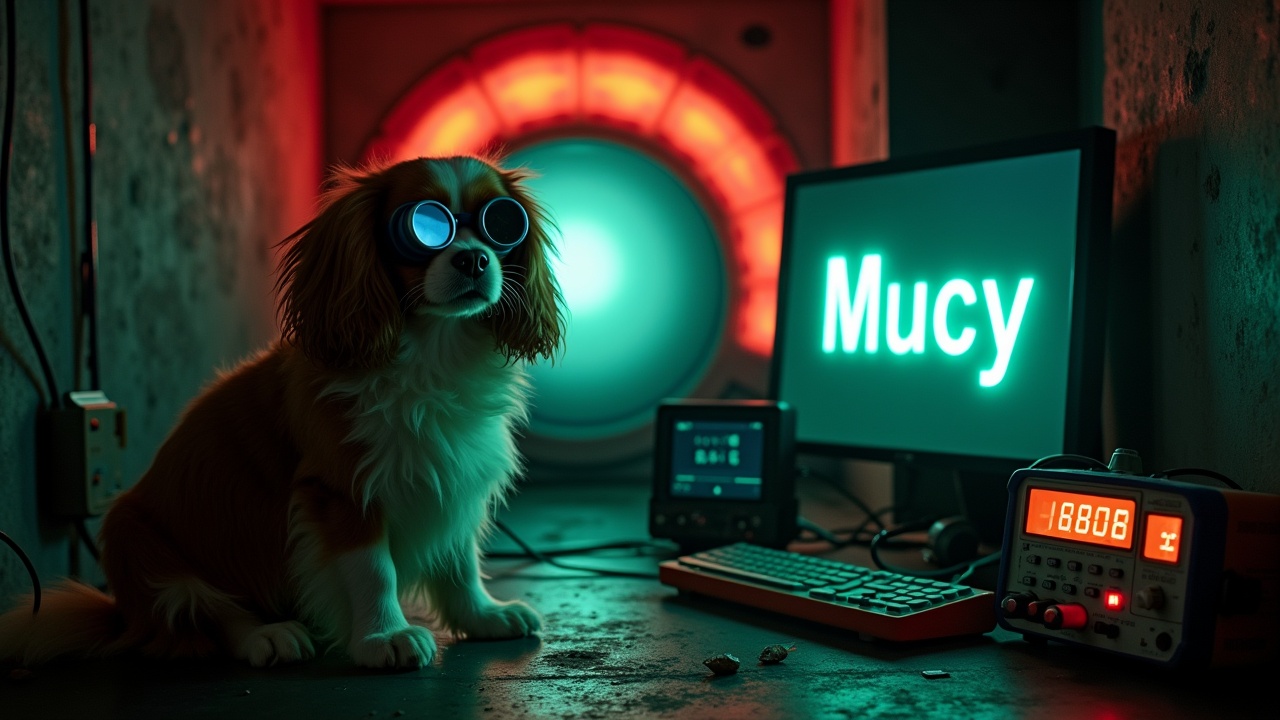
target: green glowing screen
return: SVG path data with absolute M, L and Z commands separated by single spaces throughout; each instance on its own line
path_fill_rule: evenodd
M 559 255 L 554 268 L 569 310 L 565 355 L 553 366 L 545 362 L 529 367 L 536 389 L 530 432 L 556 439 L 600 439 L 640 428 L 652 422 L 658 401 L 692 391 L 716 353 L 725 322 L 728 287 L 721 247 L 710 221 L 687 187 L 660 163 L 626 146 L 602 140 L 574 138 L 541 142 L 513 153 L 507 164 L 526 166 L 540 175 L 528 183 L 560 228 Z
M 894 173 L 849 176 L 815 174 L 793 181 L 789 197 L 784 288 L 775 394 L 797 407 L 798 438 L 809 443 L 1026 460 L 1062 451 L 1066 416 L 1081 153 L 1079 149 Z

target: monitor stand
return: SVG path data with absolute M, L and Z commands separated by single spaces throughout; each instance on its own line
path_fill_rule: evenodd
M 994 546 L 1002 544 L 1007 504 L 1007 481 L 1014 467 L 1007 473 L 982 472 L 958 469 L 946 465 L 924 462 L 911 455 L 903 454 L 895 457 L 893 464 L 893 484 L 894 522 L 899 523 L 915 522 L 933 518 L 963 515 L 973 523 L 982 542 Z

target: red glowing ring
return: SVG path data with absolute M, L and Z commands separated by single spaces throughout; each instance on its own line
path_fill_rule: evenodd
M 786 176 L 799 168 L 791 143 L 777 127 L 771 113 L 733 76 L 706 58 L 693 55 L 681 44 L 653 33 L 610 24 L 575 25 L 559 23 L 510 32 L 475 45 L 467 55 L 450 60 L 417 83 L 389 113 L 364 153 L 366 158 L 408 159 L 412 157 L 480 152 L 514 144 L 518 139 L 550 131 L 566 135 L 576 128 L 597 128 L 657 146 L 679 160 L 723 215 L 740 299 L 731 319 L 731 334 L 740 348 L 765 358 L 772 350 Z

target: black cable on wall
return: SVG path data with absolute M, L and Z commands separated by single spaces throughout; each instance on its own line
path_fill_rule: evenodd
M 79 0 L 82 74 L 82 109 L 84 126 L 83 147 L 84 201 L 85 219 L 84 223 L 85 245 L 81 255 L 81 313 L 87 317 L 89 332 L 88 366 L 90 378 L 90 389 L 101 390 L 97 300 L 98 266 L 97 227 L 93 209 L 93 160 L 96 149 L 96 129 L 92 119 L 92 79 L 88 0 Z
M 47 354 L 31 319 L 15 270 L 9 226 L 9 191 L 13 148 L 12 143 L 15 96 L 16 36 L 14 0 L 6 0 L 5 10 L 6 24 L 5 78 L 3 126 L 0 136 L 0 217 L 0 240 L 5 260 L 6 276 L 20 316 L 38 357 L 49 394 L 49 407 L 56 408 L 61 407 L 61 398 Z
M 38 355 L 50 395 L 50 405 L 57 408 L 60 404 L 60 397 L 47 356 L 31 321 L 15 272 L 9 230 L 8 199 L 12 153 L 13 114 L 15 94 L 16 48 L 15 0 L 5 0 L 6 37 L 5 101 L 2 125 L 0 132 L 0 168 L 0 245 L 3 251 L 7 278 L 21 317 Z M 41 586 L 36 569 L 23 549 L 5 533 L 0 532 L 0 540 L 11 547 L 19 556 L 28 572 L 33 586 L 33 615 L 39 612 L 41 601 Z

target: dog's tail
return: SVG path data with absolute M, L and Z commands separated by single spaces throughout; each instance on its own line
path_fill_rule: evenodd
M 31 596 L 26 596 L 26 602 L 0 616 L 0 663 L 18 663 L 24 666 L 39 665 L 61 657 L 87 658 L 113 654 L 120 651 L 126 632 L 126 622 L 114 598 L 90 586 L 68 580 L 44 591 L 38 615 L 31 612 Z

